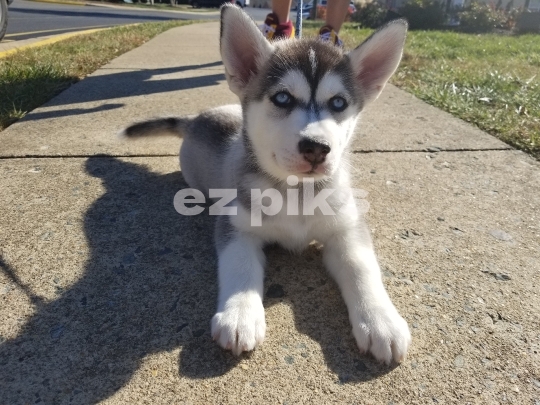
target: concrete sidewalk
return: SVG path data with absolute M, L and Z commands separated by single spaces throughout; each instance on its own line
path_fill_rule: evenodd
M 187 114 L 237 100 L 227 89 L 219 56 L 217 22 L 176 28 L 113 61 L 0 134 L 0 404 L 90 404 L 333 403 L 344 404 L 505 403 L 540 404 L 540 164 L 528 156 L 391 86 L 365 115 L 349 160 L 356 169 L 355 185 L 369 192 L 369 222 L 390 296 L 411 327 L 413 342 L 407 361 L 391 370 L 358 353 L 340 293 L 323 269 L 319 250 L 311 249 L 296 257 L 278 248 L 268 248 L 265 304 L 268 329 L 265 344 L 250 354 L 237 359 L 217 347 L 211 340 L 209 327 L 217 296 L 216 263 L 212 241 L 212 219 L 204 216 L 181 217 L 172 206 L 173 195 L 185 185 L 177 163 L 178 139 L 164 139 L 125 143 L 115 140 L 115 133 L 130 122 L 158 115 Z

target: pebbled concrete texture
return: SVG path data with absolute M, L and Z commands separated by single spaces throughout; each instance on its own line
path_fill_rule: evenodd
M 13 404 L 238 403 L 465 404 L 520 403 L 536 405 L 540 398 L 540 218 L 540 163 L 392 87 L 364 117 L 364 125 L 388 139 L 366 149 L 355 146 L 350 156 L 355 186 L 366 191 L 370 209 L 367 216 L 389 294 L 411 328 L 413 343 L 407 360 L 399 366 L 387 369 L 357 351 L 341 295 L 322 267 L 320 251 L 311 246 L 299 257 L 269 246 L 264 299 L 268 329 L 266 342 L 252 353 L 236 359 L 211 341 L 209 326 L 217 298 L 216 260 L 212 243 L 212 219 L 206 215 L 182 217 L 172 208 L 173 195 L 184 185 L 176 154 L 180 140 L 162 139 L 128 146 L 112 139 L 115 131 L 135 117 L 152 116 L 161 100 L 184 114 L 231 97 L 222 82 L 190 103 L 181 100 L 194 97 L 206 87 L 167 90 L 172 83 L 164 76 L 149 83 L 136 68 L 122 79 L 94 86 L 92 76 L 58 96 L 66 102 L 53 101 L 1 134 L 0 179 L 0 403 Z M 185 65 L 218 61 L 215 48 L 195 61 L 182 61 L 182 46 L 174 51 L 170 41 L 198 32 L 194 25 L 170 31 L 113 62 L 109 70 L 121 72 L 124 57 L 134 64 L 162 46 L 171 50 L 164 57 L 164 69 L 173 68 L 174 58 Z M 145 95 L 122 93 L 122 109 L 37 118 L 32 115 L 92 106 L 100 100 L 109 100 L 120 89 L 137 89 Z M 188 84 L 221 69 L 217 66 L 182 71 Z M 382 124 L 389 114 L 409 124 L 407 136 L 400 136 L 394 123 Z M 22 152 L 42 155 L 34 158 L 17 158 L 17 138 Z M 427 147 L 481 150 L 426 152 Z M 94 156 L 99 153 L 127 154 L 123 157 Z M 366 133 L 362 146 L 376 139 Z M 128 156 L 133 153 L 170 156 Z M 51 146 L 40 150 L 40 141 Z M 105 68 L 95 74 L 107 75 Z

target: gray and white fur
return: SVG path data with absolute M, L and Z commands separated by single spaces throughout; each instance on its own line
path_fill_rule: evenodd
M 319 209 L 312 215 L 287 215 L 285 210 L 263 217 L 262 226 L 252 226 L 250 212 L 263 201 L 250 198 L 250 189 L 279 189 L 286 207 L 288 188 L 301 188 L 310 180 L 316 189 L 350 190 L 349 170 L 345 155 L 360 113 L 364 107 L 377 98 L 398 65 L 402 54 L 407 28 L 405 20 L 391 22 L 376 32 L 349 54 L 328 43 L 313 39 L 289 40 L 270 43 L 263 37 L 255 23 L 238 7 L 227 5 L 222 7 L 220 48 L 229 87 L 239 97 L 241 105 L 219 107 L 191 117 L 161 119 L 135 124 L 123 132 L 129 138 L 167 133 L 183 137 L 180 158 L 183 175 L 189 185 L 208 195 L 210 189 L 236 189 L 238 197 L 231 203 L 238 208 L 236 216 L 218 216 L 215 233 L 218 258 L 219 292 L 217 311 L 211 322 L 212 335 L 219 345 L 235 354 L 252 350 L 264 341 L 266 329 L 263 299 L 264 244 L 276 242 L 291 250 L 302 250 L 314 239 L 323 245 L 323 262 L 338 284 L 347 305 L 353 333 L 361 351 L 371 353 L 375 358 L 388 364 L 405 358 L 411 339 L 407 323 L 398 313 L 384 287 L 368 229 L 354 203 L 352 195 L 346 194 L 346 201 L 331 196 L 326 200 L 337 211 L 336 215 L 324 215 Z M 286 181 L 291 174 L 299 178 L 299 184 L 290 184 Z

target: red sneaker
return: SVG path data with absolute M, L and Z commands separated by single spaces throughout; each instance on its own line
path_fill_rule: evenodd
M 343 47 L 343 43 L 338 36 L 336 31 L 330 26 L 326 25 L 322 27 L 321 28 L 319 32 L 319 38 L 324 41 L 329 41 L 335 45 L 339 47 Z
M 278 16 L 274 13 L 269 13 L 266 18 L 263 25 L 260 27 L 263 34 L 268 40 L 285 39 L 293 38 L 295 34 L 295 30 L 293 25 L 290 20 L 285 23 L 279 23 Z

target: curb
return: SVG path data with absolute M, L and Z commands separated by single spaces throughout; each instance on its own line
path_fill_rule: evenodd
M 11 49 L 4 51 L 0 51 L 0 59 L 7 57 L 20 51 L 32 48 L 39 47 L 51 44 L 62 41 L 69 38 L 82 35 L 89 34 L 109 29 L 114 27 L 108 27 L 104 28 L 101 28 L 79 31 L 63 34 L 58 35 L 36 42 L 16 48 Z
M 80 6 L 84 6 L 88 5 L 84 2 L 79 1 L 61 0 L 32 0 L 30 1 L 47 3 L 60 4 L 73 5 Z
M 190 11 L 158 8 L 158 9 L 150 8 L 125 6 L 121 4 L 102 2 L 96 2 L 90 1 L 85 3 L 85 5 L 90 6 L 108 8 L 127 10 L 151 11 L 155 12 L 176 13 L 186 14 L 193 15 L 207 15 L 211 16 L 215 15 L 219 15 L 219 10 L 213 11 L 214 10 L 204 12 Z M 40 0 L 29 0 L 32 1 L 42 1 Z M 55 0 L 46 0 L 49 1 L 57 1 Z
M 182 10 L 165 9 L 157 8 L 150 8 L 146 9 L 142 7 L 134 7 L 124 6 L 121 4 L 87 1 L 89 2 L 82 1 L 70 0 L 29 0 L 29 1 L 46 3 L 59 4 L 82 6 L 89 6 L 110 8 L 128 10 L 151 11 L 173 13 L 181 13 L 199 15 L 211 15 L 218 14 L 218 11 L 208 11 L 202 12 Z

